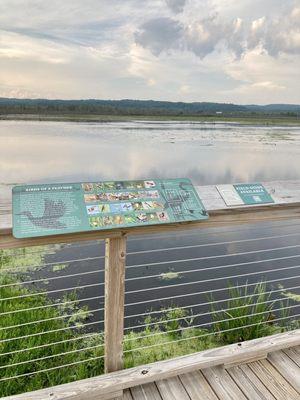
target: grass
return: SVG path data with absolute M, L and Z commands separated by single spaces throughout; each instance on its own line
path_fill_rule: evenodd
M 48 307 L 16 313 L 10 313 L 11 311 L 51 305 L 51 301 L 44 295 L 30 296 L 33 292 L 19 285 L 0 288 L 0 298 L 23 296 L 29 296 L 0 302 L 0 312 L 1 316 L 0 323 L 0 354 L 0 380 L 8 377 L 30 373 L 39 370 L 54 368 L 62 363 L 67 364 L 93 357 L 103 356 L 103 347 L 79 352 L 77 350 L 91 346 L 91 342 L 95 345 L 101 345 L 103 341 L 103 335 L 99 334 L 92 341 L 85 338 L 75 341 L 70 339 L 83 336 L 82 320 L 90 314 L 80 314 L 75 318 L 58 318 L 66 314 L 66 310 L 58 307 Z M 99 359 L 97 362 L 71 366 L 62 370 L 54 370 L 49 372 L 11 380 L 0 381 L 0 396 L 8 396 L 14 394 L 60 384 L 74 380 L 97 375 L 103 373 L 103 359 Z M 2 272 L 0 280 L 0 285 L 9 285 L 16 282 L 16 277 Z M 41 265 L 41 255 L 26 255 L 25 251 L 22 260 L 26 260 L 29 265 L 33 260 Z M 11 267 L 12 258 L 2 254 L 1 268 Z M 31 359 L 37 359 L 55 355 L 66 352 L 73 352 L 61 357 L 55 357 L 37 361 L 33 363 L 27 363 Z M 63 342 L 56 345 L 38 348 L 28 351 L 23 350 L 56 342 Z M 41 323 L 30 324 L 31 321 L 51 319 Z M 78 325 L 77 329 L 73 330 L 67 329 L 71 325 Z M 77 312 L 75 303 L 71 313 Z M 15 337 L 23 337 L 17 340 L 8 340 Z M 11 329 L 2 329 L 10 326 L 16 326 Z M 38 333 L 52 331 L 43 335 Z M 27 335 L 35 335 L 27 339 Z M 7 367 L 13 364 L 20 364 L 15 366 Z M 74 299 L 74 294 L 68 298 Z M 4 355 L 11 352 L 14 354 Z M 80 308 L 83 312 L 87 310 Z M 14 261 L 13 266 L 16 266 Z
M 221 342 L 228 344 L 257 338 L 273 334 L 278 332 L 278 326 L 272 324 L 274 304 L 271 300 L 272 294 L 270 293 L 266 294 L 267 288 L 266 283 L 260 281 L 249 294 L 249 287 L 238 288 L 230 285 L 228 290 L 229 298 L 223 309 L 217 309 L 214 305 L 211 306 L 213 325 L 213 330 Z M 248 327 L 245 328 L 239 328 L 244 325 Z
M 222 344 L 229 344 L 258 338 L 282 332 L 288 330 L 300 328 L 300 320 L 288 320 L 291 315 L 289 307 L 292 300 L 294 302 L 300 301 L 299 296 L 289 292 L 282 288 L 282 295 L 288 298 L 284 301 L 278 301 L 272 300 L 272 293 L 266 293 L 269 289 L 264 281 L 257 283 L 250 293 L 248 285 L 242 288 L 235 287 L 229 284 L 228 295 L 229 299 L 223 309 L 211 305 L 212 319 L 213 323 L 212 328 L 216 338 Z M 214 301 L 212 295 L 210 301 Z
M 30 253 L 25 250 L 20 252 L 21 258 L 12 258 L 8 253 L 0 252 L 0 286 L 0 298 L 27 296 L 0 302 L 0 391 L 0 396 L 7 396 L 65 383 L 102 374 L 104 370 L 103 333 L 92 335 L 86 334 L 82 327 L 84 322 L 90 317 L 87 308 L 78 306 L 76 293 L 72 293 L 62 299 L 73 301 L 72 306 L 62 307 L 47 307 L 15 313 L 10 311 L 45 306 L 51 306 L 52 302 L 46 295 L 40 294 L 35 297 L 34 292 L 20 285 L 2 287 L 16 283 L 33 269 L 28 265 L 42 265 L 46 249 L 40 247 L 40 253 Z M 157 318 L 148 316 L 140 322 L 145 326 L 139 331 L 127 331 L 124 340 L 124 364 L 126 368 L 187 354 L 233 342 L 255 338 L 282 331 L 287 328 L 272 322 L 274 305 L 272 301 L 265 304 L 260 304 L 270 300 L 270 295 L 263 294 L 266 290 L 266 283 L 260 283 L 255 288 L 253 294 L 249 293 L 249 288 L 239 289 L 231 286 L 228 290 L 230 299 L 224 307 L 234 309 L 230 311 L 212 308 L 213 328 L 201 329 L 194 327 L 195 319 L 186 309 L 178 308 L 164 310 Z M 9 380 L 1 381 L 6 378 L 52 368 L 50 371 Z M 22 273 L 17 275 L 3 270 L 20 268 Z M 67 367 L 56 369 L 61 364 L 74 364 Z M 251 328 L 241 328 L 246 324 L 256 324 Z M 43 345 L 60 341 L 58 345 L 47 346 Z M 50 319 L 41 323 L 29 323 L 44 319 Z M 223 329 L 236 329 L 229 332 L 222 333 Z M 32 363 L 28 360 L 46 358 Z M 247 295 L 246 299 L 233 299 Z M 23 337 L 17 340 L 8 340 L 15 337 Z M 2 329 L 9 326 L 16 326 L 11 329 Z M 254 316 L 262 311 L 264 314 Z M 67 329 L 75 325 L 75 329 Z M 34 335 L 27 339 L 26 335 Z M 60 353 L 68 353 L 60 357 Z M 43 347 L 27 350 L 39 346 Z

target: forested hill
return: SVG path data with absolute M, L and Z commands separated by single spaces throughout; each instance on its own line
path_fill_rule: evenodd
M 247 106 L 223 103 L 199 102 L 190 103 L 146 100 L 131 100 L 127 99 L 121 100 L 57 100 L 0 98 L 0 115 L 15 114 L 87 114 L 110 115 L 208 115 L 220 114 L 233 115 L 241 115 L 257 113 L 266 114 L 281 114 L 297 116 L 300 111 L 300 105 L 295 105 L 279 104 L 262 106 L 252 105 Z

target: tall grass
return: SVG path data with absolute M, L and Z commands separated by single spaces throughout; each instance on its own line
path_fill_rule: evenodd
M 228 291 L 229 299 L 226 303 L 224 309 L 215 307 L 213 297 L 211 297 L 212 304 L 211 307 L 213 324 L 212 326 L 217 338 L 222 342 L 228 344 L 249 340 L 273 334 L 278 331 L 278 325 L 271 323 L 275 317 L 273 313 L 274 305 L 272 301 L 272 293 L 264 293 L 268 290 L 265 282 L 259 282 L 250 293 L 249 285 L 241 288 L 229 285 Z
M 53 307 L 2 315 L 11 311 L 43 306 L 52 304 L 44 294 L 17 299 L 0 301 L 0 341 L 5 341 L 0 344 L 0 380 L 5 378 L 34 372 L 40 370 L 54 368 L 62 364 L 67 364 L 89 358 L 103 356 L 103 347 L 77 352 L 77 350 L 91 346 L 91 340 L 83 339 L 75 341 L 71 340 L 84 334 L 78 320 L 78 328 L 73 330 L 67 329 L 70 324 L 74 326 L 74 320 L 58 318 L 62 315 L 58 308 Z M 5 396 L 55 385 L 100 374 L 103 372 L 103 358 L 96 361 L 98 362 L 85 363 L 30 376 L 26 376 L 16 379 L 0 381 L 0 396 Z M 30 294 L 29 290 L 16 286 L 0 288 L 0 299 Z M 2 274 L 0 280 L 0 285 L 15 283 L 14 279 Z M 93 342 L 100 345 L 103 343 L 103 335 L 100 334 L 94 337 Z M 52 320 L 39 323 L 20 326 L 16 326 L 48 318 Z M 62 341 L 60 344 L 28 350 L 35 347 Z M 48 357 L 65 352 L 74 352 L 62 356 Z M 28 362 L 29 360 L 43 358 L 35 362 Z M 17 340 L 8 340 L 16 337 L 24 337 Z M 9 329 L 5 328 L 11 326 L 17 327 Z M 53 331 L 45 334 L 38 334 L 49 331 Z M 27 335 L 38 335 L 26 338 Z
M 0 287 L 0 298 L 16 297 L 26 294 L 30 296 L 18 299 L 0 301 L 0 363 L 0 397 L 7 396 L 61 384 L 102 374 L 104 370 L 104 359 L 99 357 L 104 357 L 103 332 L 90 336 L 86 334 L 82 327 L 84 321 L 90 317 L 85 308 L 81 308 L 75 302 L 72 308 L 50 307 L 17 313 L 12 311 L 54 304 L 45 294 L 31 296 L 35 291 L 19 285 Z M 286 329 L 272 322 L 274 305 L 270 294 L 266 295 L 266 283 L 260 282 L 250 294 L 249 287 L 242 288 L 229 287 L 229 299 L 223 310 L 212 307 L 212 327 L 205 329 L 194 328 L 193 315 L 189 314 L 186 309 L 174 308 L 165 310 L 156 318 L 148 316 L 140 322 L 145 327 L 138 331 L 127 331 L 124 340 L 124 364 L 126 368 L 187 354 L 229 343 L 256 338 Z M 26 276 L 26 272 L 33 270 L 30 265 L 43 265 L 43 248 L 39 255 L 23 251 L 20 264 L 7 253 L 0 250 L 0 285 L 15 283 Z M 45 372 L 3 381 L 1 379 L 52 368 L 75 362 L 79 364 Z M 52 318 L 50 321 L 19 326 L 10 329 L 6 327 Z M 18 274 L 3 272 L 12 267 L 19 267 L 22 273 Z M 72 293 L 66 300 L 76 300 L 76 293 Z M 42 346 L 54 342 L 63 342 L 53 346 Z M 243 328 L 243 325 L 255 324 L 253 327 Z M 16 340 L 7 340 L 19 336 L 24 338 Z M 78 325 L 75 329 L 68 329 L 70 325 Z M 62 356 L 52 357 L 61 353 L 69 353 Z M 98 358 L 87 362 L 83 361 L 94 357 Z M 68 313 L 70 317 L 58 318 Z M 74 312 L 79 312 L 77 318 L 73 316 Z M 228 332 L 220 332 L 229 329 L 235 329 Z M 242 295 L 244 299 L 234 299 Z M 52 331 L 43 335 L 38 333 Z M 34 362 L 27 361 L 43 358 Z M 29 338 L 24 336 L 35 335 Z M 265 314 L 254 315 L 261 312 Z M 44 347 L 31 349 L 38 346 Z

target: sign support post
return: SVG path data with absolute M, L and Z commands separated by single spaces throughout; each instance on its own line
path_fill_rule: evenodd
M 124 308 L 125 286 L 126 243 L 127 241 L 126 235 L 116 238 L 106 239 L 105 256 L 105 373 L 112 372 L 123 369 L 123 347 L 124 325 Z

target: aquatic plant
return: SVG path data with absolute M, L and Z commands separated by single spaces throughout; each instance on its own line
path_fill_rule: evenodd
M 0 396 L 7 396 L 61 384 L 98 375 L 104 373 L 104 332 L 87 333 L 83 328 L 84 322 L 92 316 L 86 305 L 81 307 L 76 292 L 65 294 L 60 301 L 61 305 L 53 306 L 53 301 L 44 294 L 36 294 L 34 287 L 27 288 L 16 283 L 23 277 L 22 273 L 8 273 L 12 265 L 16 267 L 19 263 L 7 252 L 0 251 L 0 315 Z M 162 309 L 160 313 L 151 313 L 140 321 L 142 326 L 139 330 L 127 330 L 124 339 L 124 367 L 130 367 L 192 353 L 224 344 L 251 339 L 294 327 L 297 321 L 282 326 L 273 322 L 274 303 L 271 299 L 271 294 L 266 294 L 266 283 L 260 282 L 251 293 L 248 287 L 242 289 L 230 286 L 228 290 L 229 299 L 223 309 L 211 306 L 213 324 L 205 329 L 194 328 L 195 320 L 193 314 L 185 308 L 175 307 Z M 23 249 L 21 266 L 42 265 L 47 250 L 40 249 L 39 256 Z M 47 372 L 35 373 L 41 370 L 47 370 Z M 56 369 L 64 364 L 69 366 Z M 25 277 L 29 270 L 25 267 Z M 253 323 L 252 327 L 242 327 Z M 21 375 L 16 380 L 10 378 Z M 281 311 L 288 316 L 288 311 Z M 72 303 L 62 304 L 68 301 Z M 59 303 L 56 298 L 55 303 Z
M 225 344 L 235 343 L 242 341 L 249 340 L 272 334 L 278 330 L 277 325 L 274 325 L 272 321 L 275 317 L 273 312 L 275 300 L 271 302 L 272 293 L 267 292 L 267 287 L 265 282 L 259 282 L 252 290 L 252 286 L 237 287 L 229 284 L 228 293 L 228 300 L 223 307 L 216 307 L 213 296 L 211 296 L 211 305 L 212 329 L 216 334 L 216 338 Z

